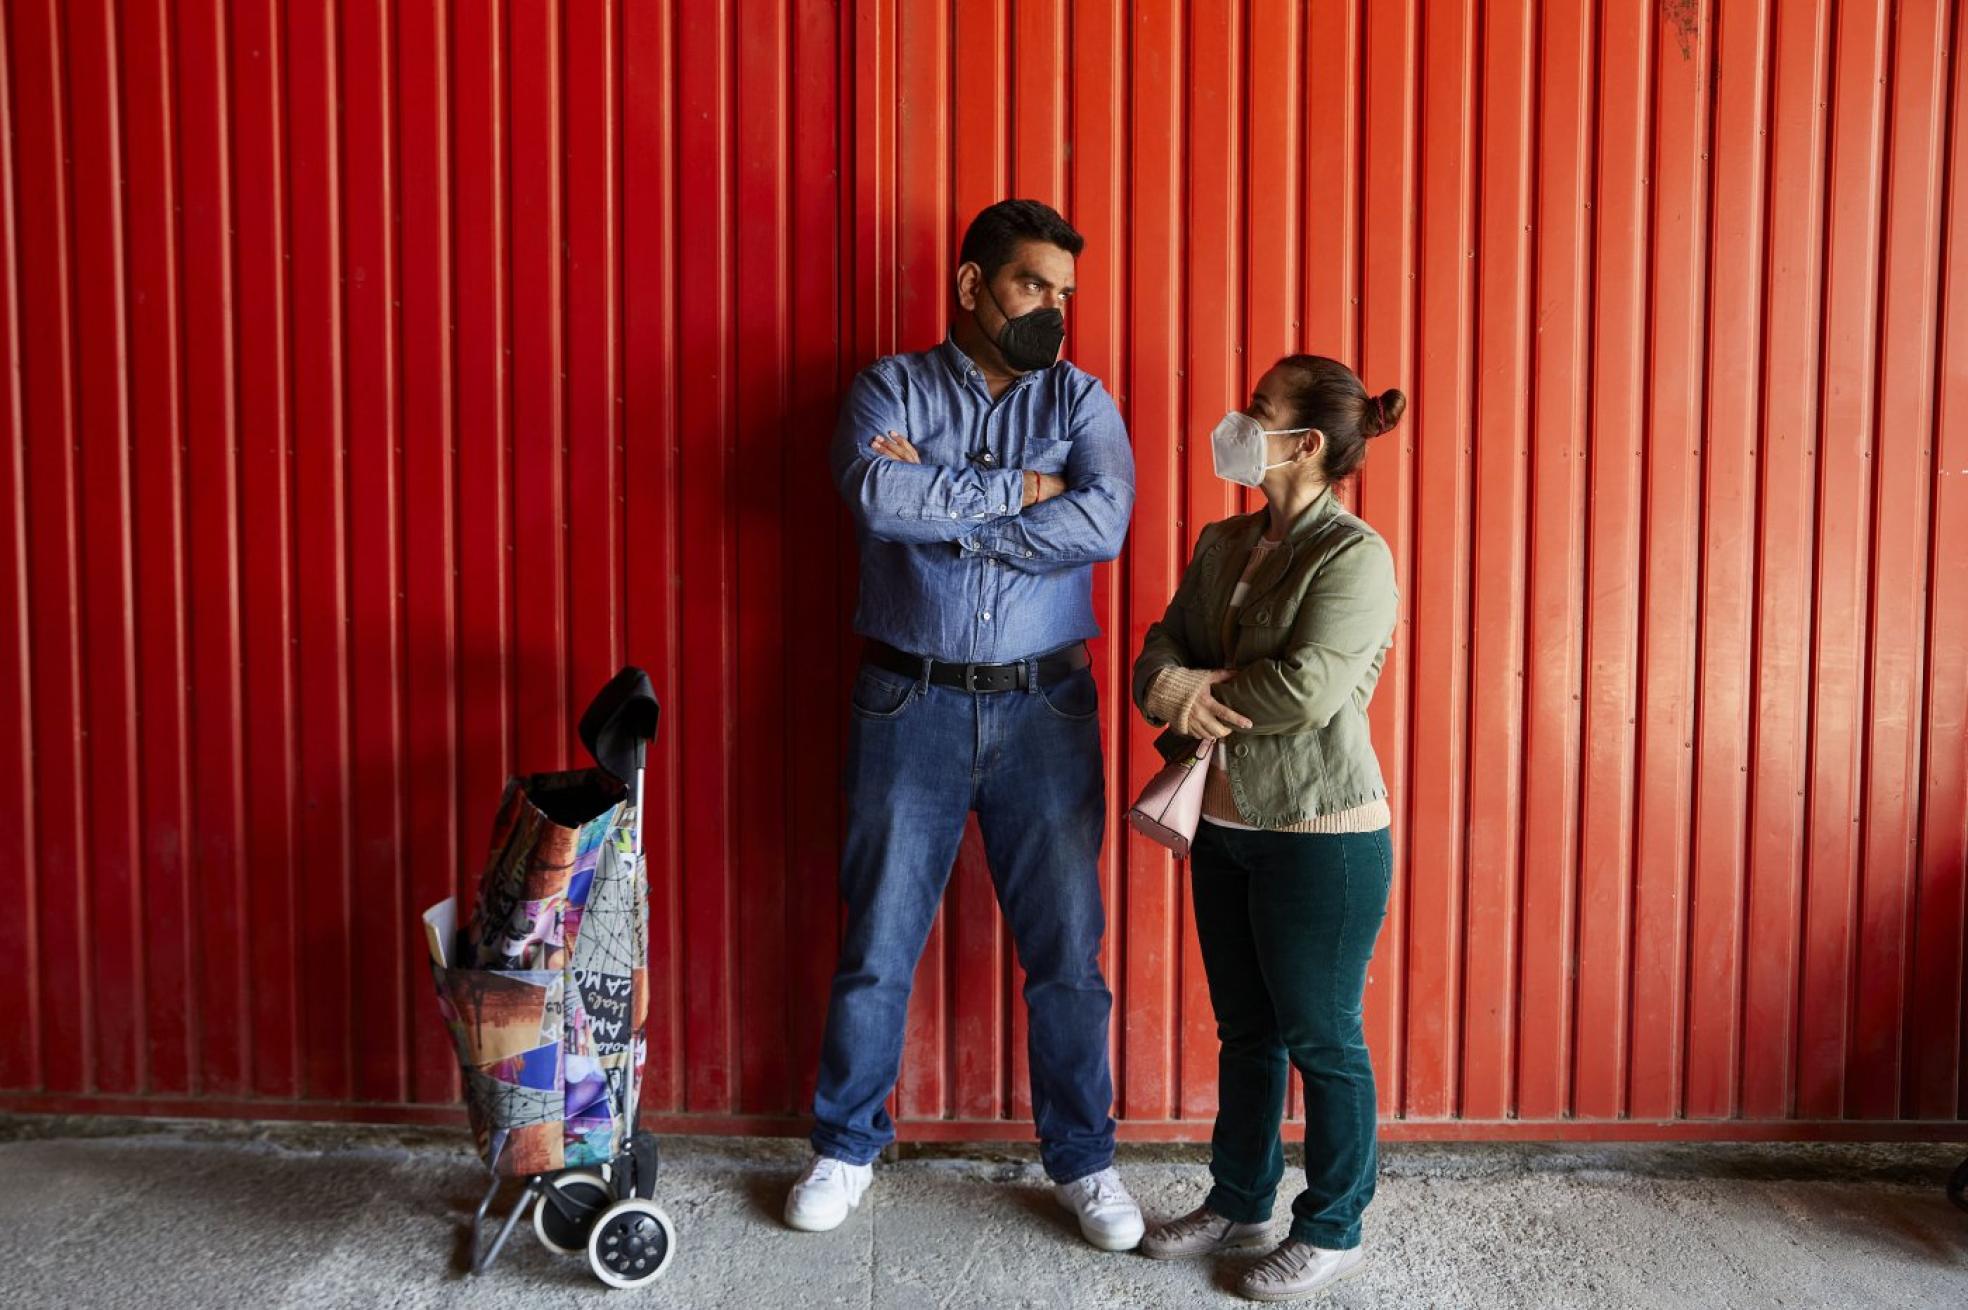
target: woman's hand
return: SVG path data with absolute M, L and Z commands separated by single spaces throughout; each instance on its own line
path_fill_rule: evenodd
M 1187 708 L 1188 727 L 1177 724 L 1177 730 L 1187 736 L 1220 740 L 1239 730 L 1249 730 L 1253 722 L 1213 697 L 1211 688 L 1236 676 L 1235 670 L 1214 670 L 1209 673 L 1207 679 Z

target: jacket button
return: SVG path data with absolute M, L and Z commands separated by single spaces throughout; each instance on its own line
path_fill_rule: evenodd
M 1247 758 L 1250 754 L 1251 749 L 1248 743 L 1240 743 L 1233 748 L 1233 755 L 1240 759 Z
M 1268 624 L 1270 620 L 1269 612 L 1259 612 L 1255 617 L 1254 621 L 1259 624 Z

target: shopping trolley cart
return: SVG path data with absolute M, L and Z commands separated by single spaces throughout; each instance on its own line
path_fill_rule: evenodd
M 676 1249 L 675 1227 L 653 1199 L 660 1161 L 656 1138 L 634 1128 L 644 1064 L 647 1008 L 647 877 L 643 843 L 643 773 L 660 710 L 646 673 L 630 666 L 616 675 L 584 712 L 579 732 L 597 767 L 516 777 L 507 783 L 472 916 L 461 931 L 455 899 L 431 907 L 423 917 L 439 1002 L 463 1071 L 467 1109 L 478 1150 L 493 1178 L 471 1226 L 472 1274 L 487 1272 L 529 1207 L 540 1242 L 559 1254 L 585 1253 L 595 1275 L 612 1288 L 634 1288 L 656 1279 L 668 1268 Z M 523 1178 L 523 1193 L 487 1243 L 488 1214 L 503 1185 Z

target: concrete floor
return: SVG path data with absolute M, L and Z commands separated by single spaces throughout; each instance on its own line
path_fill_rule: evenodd
M 875 1188 L 844 1228 L 823 1237 L 790 1233 L 775 1218 L 805 1149 L 797 1142 L 668 1138 L 660 1200 L 679 1228 L 677 1261 L 662 1281 L 639 1293 L 608 1293 L 579 1260 L 549 1256 L 522 1227 L 489 1277 L 466 1281 L 454 1270 L 483 1176 L 459 1132 L 21 1118 L 0 1120 L 0 1301 L 5 1307 L 529 1307 L 587 1306 L 952 1308 L 1233 1306 L 1237 1261 L 1162 1264 L 1084 1246 L 1026 1150 L 908 1158 L 879 1168 Z M 1961 1146 L 1394 1147 L 1386 1148 L 1379 1196 L 1368 1218 L 1369 1268 L 1314 1305 L 1405 1307 L 1968 1307 L 1968 1214 L 1948 1204 L 1941 1184 L 1965 1152 Z M 1193 1207 L 1207 1185 L 1201 1151 L 1125 1149 L 1121 1168 L 1152 1221 Z

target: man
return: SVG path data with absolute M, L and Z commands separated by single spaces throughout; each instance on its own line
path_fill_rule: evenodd
M 976 811 L 997 893 L 1026 975 L 1032 1101 L 1045 1169 L 1088 1240 L 1105 1249 L 1130 1250 L 1143 1234 L 1140 1212 L 1115 1173 L 1108 1030 L 1112 999 L 1097 962 L 1105 915 L 1096 872 L 1105 819 L 1097 698 L 1084 641 L 1099 632 L 1091 606 L 1091 565 L 1119 554 L 1134 499 L 1133 458 L 1116 405 L 1098 381 L 1058 358 L 1082 237 L 1045 204 L 1016 200 L 990 206 L 967 229 L 955 281 L 956 312 L 947 341 L 928 351 L 882 358 L 858 376 L 843 407 L 830 462 L 860 531 L 861 581 L 855 628 L 868 642 L 853 694 L 841 887 L 848 911 L 815 1093 L 814 1159 L 787 1197 L 786 1222 L 808 1232 L 836 1228 L 872 1182 L 871 1161 L 895 1136 L 884 1104 L 897 1078 L 911 983 L 971 811 Z

